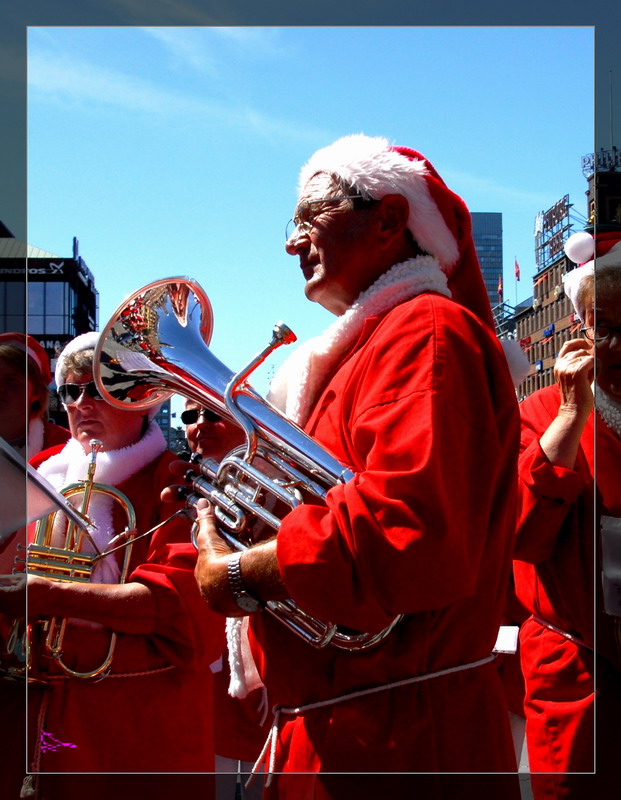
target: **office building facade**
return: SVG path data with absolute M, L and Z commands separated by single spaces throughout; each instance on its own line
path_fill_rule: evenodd
M 499 277 L 502 276 L 503 266 L 502 214 L 498 212 L 472 212 L 472 228 L 475 247 L 481 268 L 485 285 L 492 309 L 503 301 L 498 292 Z
M 62 256 L 22 243 L 0 221 L 0 332 L 17 332 L 30 334 L 44 347 L 50 359 L 53 374 L 57 356 L 67 342 L 81 334 L 98 330 L 98 296 L 94 276 L 80 255 L 78 241 L 74 237 L 71 256 Z M 170 401 L 166 401 L 159 410 L 156 419 L 169 445 L 171 444 Z M 54 391 L 50 396 L 49 416 L 59 424 L 67 427 L 67 416 Z
M 4 331 L 27 332 L 40 342 L 53 362 L 58 352 L 69 340 L 80 334 L 98 329 L 98 296 L 93 275 L 79 254 L 77 238 L 73 240 L 73 251 L 70 257 L 59 256 L 16 240 L 8 229 L 0 224 L 0 328 Z

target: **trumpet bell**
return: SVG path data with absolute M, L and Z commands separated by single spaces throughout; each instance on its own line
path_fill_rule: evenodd
M 213 325 L 213 313 L 207 295 L 197 282 L 187 278 L 174 277 L 156 281 L 134 292 L 118 308 L 102 331 L 93 355 L 93 376 L 102 397 L 113 405 L 122 408 L 142 409 L 162 402 L 172 394 L 177 393 L 207 407 L 241 427 L 251 439 L 263 439 L 281 455 L 299 464 L 327 486 L 350 479 L 353 475 L 323 448 L 258 394 L 244 379 L 252 371 L 248 368 L 236 374 L 216 358 L 208 346 Z M 274 347 L 296 339 L 283 325 L 284 332 Z M 266 357 L 262 353 L 251 364 L 257 365 Z
M 196 355 L 203 352 L 210 342 L 213 328 L 213 311 L 209 300 L 201 285 L 190 279 L 179 276 L 156 281 L 134 292 L 118 307 L 101 333 L 93 358 L 94 378 L 104 399 L 112 405 L 120 408 L 140 410 L 163 402 L 172 394 L 185 389 L 194 395 L 195 382 L 191 377 L 193 367 L 198 367 Z M 225 386 L 232 373 L 220 364 L 221 381 Z

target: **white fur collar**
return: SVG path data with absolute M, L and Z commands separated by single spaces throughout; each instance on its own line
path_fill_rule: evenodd
M 97 455 L 95 475 L 95 482 L 117 486 L 149 464 L 166 449 L 166 442 L 158 425 L 152 421 L 143 437 L 135 444 L 115 451 L 101 452 Z M 72 438 L 60 452 L 48 459 L 39 466 L 38 471 L 59 491 L 69 484 L 85 479 L 90 455 L 86 455 L 80 443 Z M 90 532 L 99 550 L 103 550 L 111 538 L 116 532 L 112 530 L 112 516 L 113 502 L 111 498 L 93 493 L 87 514 L 97 526 Z M 98 562 L 93 574 L 92 581 L 103 583 L 118 583 L 119 567 L 116 559 L 109 557 Z M 60 536 L 60 522 L 57 518 L 52 539 L 54 544 L 61 544 L 54 540 L 55 536 Z M 89 543 L 84 549 L 88 552 L 94 552 Z
M 338 317 L 322 334 L 301 344 L 282 365 L 273 379 L 267 399 L 300 426 L 305 424 L 318 397 L 330 376 L 335 365 L 355 341 L 361 332 L 366 319 L 385 312 L 421 293 L 432 291 L 450 297 L 446 276 L 435 258 L 426 255 L 417 257 L 395 265 L 360 295 L 356 301 L 343 315 Z
M 44 424 L 41 418 L 37 417 L 29 421 L 27 435 L 22 436 L 17 439 L 11 440 L 8 442 L 13 448 L 17 452 L 27 461 L 43 449 L 44 441 Z

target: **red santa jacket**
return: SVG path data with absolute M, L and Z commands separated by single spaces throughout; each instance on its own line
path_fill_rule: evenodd
M 110 676 L 99 682 L 63 678 L 58 668 L 40 653 L 34 666 L 48 682 L 45 717 L 39 717 L 40 703 L 30 702 L 31 733 L 41 736 L 43 730 L 68 746 L 37 749 L 38 743 L 32 740 L 29 761 L 40 761 L 40 770 L 52 772 L 159 772 L 210 771 L 213 767 L 213 714 L 210 664 L 221 654 L 224 642 L 224 620 L 210 611 L 199 594 L 193 572 L 197 554 L 189 538 L 189 521 L 179 517 L 133 546 L 128 580 L 143 583 L 152 591 L 156 604 L 156 623 L 152 635 L 119 634 Z M 116 487 L 127 495 L 135 509 L 139 534 L 169 517 L 179 506 L 160 502 L 160 491 L 171 482 L 168 466 L 175 456 L 167 451 Z M 66 638 L 66 662 L 82 670 L 97 663 L 109 641 L 109 631 L 94 626 L 69 624 Z M 33 462 L 34 467 L 61 450 L 60 446 L 39 455 Z M 118 531 L 126 525 L 120 509 L 115 507 Z
M 354 479 L 329 491 L 326 506 L 305 504 L 286 516 L 278 536 L 278 561 L 287 589 L 300 606 L 321 619 L 362 631 L 378 631 L 400 613 L 406 616 L 380 647 L 358 655 L 311 648 L 262 612 L 252 617 L 253 649 L 272 702 L 296 706 L 474 661 L 491 654 L 502 613 L 513 544 L 519 423 L 517 405 L 506 362 L 496 337 L 473 314 L 446 298 L 425 293 L 367 321 L 357 343 L 342 359 L 323 392 L 305 429 L 357 474 Z M 502 731 L 507 717 L 494 665 L 460 674 L 456 693 L 452 678 L 420 683 L 394 701 L 389 691 L 284 723 L 280 768 L 295 770 L 297 750 L 323 770 L 422 770 L 443 771 L 513 769 L 513 756 Z

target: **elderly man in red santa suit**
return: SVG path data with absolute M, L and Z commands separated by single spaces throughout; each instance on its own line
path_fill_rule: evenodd
M 368 775 L 354 786 L 351 775 L 339 781 L 329 773 L 431 773 L 508 772 L 516 769 L 507 712 L 492 653 L 498 632 L 510 568 L 515 519 L 518 410 L 507 361 L 494 331 L 491 311 L 474 248 L 469 211 L 421 154 L 363 134 L 347 137 L 317 152 L 301 171 L 299 200 L 285 249 L 298 259 L 307 297 L 338 316 L 323 334 L 298 348 L 275 379 L 270 398 L 356 475 L 328 492 L 326 505 L 303 504 L 284 517 L 278 536 L 234 556 L 217 535 L 213 511 L 201 500 L 197 578 L 206 601 L 223 615 L 251 615 L 249 639 L 253 655 L 275 711 L 275 722 L 265 759 L 271 773 L 310 773 L 305 775 L 273 775 L 264 796 L 282 798 L 376 797 L 392 789 L 387 775 L 374 783 Z M 330 646 L 315 650 L 260 608 L 268 600 L 289 598 L 315 617 L 355 631 L 378 632 L 403 615 L 381 645 L 363 652 L 345 652 Z M 420 775 L 410 784 L 427 798 L 455 797 L 455 785 Z M 514 797 L 515 777 L 497 793 L 489 775 L 481 797 Z
M 521 658 L 526 687 L 526 731 L 533 790 L 537 800 L 564 798 L 575 800 L 614 796 L 619 748 L 618 728 L 621 711 L 621 555 L 621 471 L 621 229 L 602 232 L 574 234 L 565 246 L 571 260 L 585 263 L 565 274 L 565 290 L 583 324 L 579 336 L 563 344 L 555 365 L 555 385 L 538 390 L 521 404 L 522 430 L 519 466 L 519 511 L 514 572 L 517 594 L 532 615 L 520 629 Z
M 112 773 L 195 773 L 212 771 L 214 766 L 210 663 L 220 654 L 224 641 L 224 624 L 203 603 L 193 576 L 196 554 L 190 540 L 189 521 L 181 515 L 165 522 L 175 509 L 160 502 L 159 493 L 168 481 L 172 453 L 167 450 L 163 434 L 149 412 L 119 409 L 103 401 L 93 381 L 92 358 L 99 333 L 86 333 L 69 342 L 58 358 L 55 376 L 59 394 L 66 408 L 72 437 L 68 443 L 42 452 L 30 462 L 58 491 L 86 477 L 93 439 L 103 445 L 96 461 L 93 492 L 87 512 L 94 525 L 86 552 L 106 551 L 113 537 L 131 524 L 123 510 L 98 484 L 114 486 L 126 496 L 135 512 L 135 538 L 125 580 L 121 581 L 123 549 L 96 562 L 90 580 L 61 582 L 36 574 L 28 574 L 20 596 L 19 585 L 6 579 L 0 589 L 0 610 L 17 617 L 27 613 L 32 625 L 28 691 L 29 726 L 25 796 L 48 800 L 152 797 L 178 788 L 193 796 L 212 797 L 213 779 L 203 775 L 124 775 Z M 51 617 L 66 621 L 60 664 L 45 647 L 43 628 L 35 621 Z M 118 636 L 111 664 L 96 681 L 84 676 L 104 663 L 113 631 Z M 51 529 L 51 545 L 61 548 L 64 534 L 62 518 L 57 517 Z M 24 773 L 23 741 L 15 743 L 21 752 L 5 767 Z M 22 594 L 27 587 L 27 607 Z

